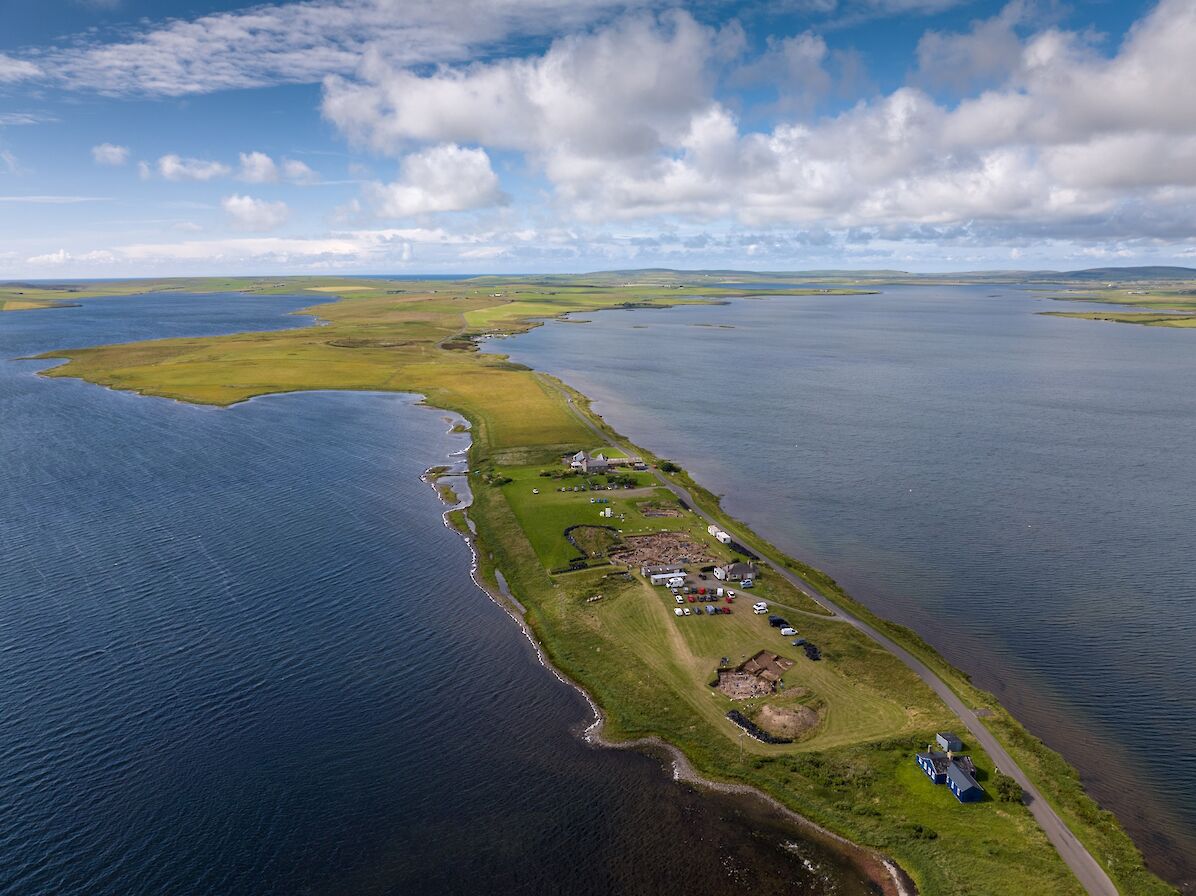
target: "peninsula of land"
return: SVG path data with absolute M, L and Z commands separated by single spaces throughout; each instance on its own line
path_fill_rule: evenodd
M 712 781 L 755 787 L 798 814 L 900 866 L 923 894 L 1119 893 L 1150 894 L 1175 892 L 1149 870 L 1116 819 L 1088 799 L 1074 770 L 911 631 L 879 618 L 822 573 L 788 556 L 722 511 L 717 499 L 675 465 L 614 433 L 568 385 L 477 348 L 479 340 L 511 335 L 566 313 L 730 300 L 735 297 L 866 292 L 870 284 L 830 272 L 795 285 L 780 276 L 655 271 L 548 277 L 421 281 L 365 278 L 304 278 L 130 282 L 22 296 L 22 306 L 161 290 L 290 294 L 309 292 L 321 303 L 304 310 L 320 323 L 286 330 L 57 350 L 42 357 L 67 360 L 42 372 L 187 402 L 226 406 L 258 395 L 305 390 L 390 390 L 423 394 L 428 404 L 458 413 L 470 422 L 469 480 L 472 502 L 451 519 L 474 540 L 480 582 L 514 606 L 552 663 L 591 696 L 604 714 L 606 738 L 625 741 L 655 738 L 680 751 L 697 773 Z

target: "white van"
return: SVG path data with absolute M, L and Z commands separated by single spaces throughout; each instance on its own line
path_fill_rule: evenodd
M 789 626 L 780 628 L 780 634 L 787 637 L 797 635 L 797 631 L 793 628 Z

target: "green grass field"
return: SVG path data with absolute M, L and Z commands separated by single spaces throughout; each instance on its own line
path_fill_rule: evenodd
M 1196 327 L 1196 282 L 1172 281 L 1166 285 L 1154 284 L 1141 284 L 1132 288 L 1122 285 L 1072 291 L 1052 297 L 1061 302 L 1084 302 L 1113 305 L 1135 310 L 1110 309 L 1106 312 L 1041 312 L 1047 316 L 1113 322 L 1157 327 L 1186 328 Z
M 486 542 L 487 560 L 505 570 L 513 591 L 528 608 L 528 620 L 542 637 L 552 660 L 591 691 L 608 716 L 608 734 L 619 739 L 657 735 L 680 747 L 702 773 L 717 780 L 747 781 L 776 796 L 793 809 L 859 842 L 894 856 L 925 893 L 1079 893 L 1079 889 L 1023 806 L 990 802 L 962 807 L 943 787 L 935 787 L 916 769 L 911 754 L 951 719 L 943 706 L 905 666 L 841 622 L 803 617 L 798 629 L 823 647 L 824 659 L 815 664 L 800 655 L 785 684 L 805 686 L 826 703 L 826 717 L 812 738 L 790 746 L 768 746 L 744 737 L 723 717 L 731 702 L 708 686 L 721 656 L 739 657 L 766 648 L 784 652 L 787 642 L 741 602 L 730 616 L 676 618 L 666 589 L 650 588 L 639 579 L 618 583 L 597 570 L 554 577 L 547 575 L 498 488 L 482 488 L 472 513 L 498 536 Z M 992 767 L 982 755 L 976 757 L 982 770 Z
M 389 390 L 422 393 L 430 404 L 459 413 L 470 421 L 473 504 L 468 513 L 478 530 L 479 575 L 488 582 L 500 568 L 552 661 L 593 695 L 608 717 L 607 733 L 614 738 L 657 736 L 679 747 L 707 777 L 755 785 L 805 816 L 861 844 L 893 856 L 927 894 L 1074 894 L 1078 886 L 1023 806 L 990 801 L 963 807 L 943 787 L 934 787 L 914 765 L 911 754 L 941 727 L 955 727 L 945 706 L 899 661 L 768 571 L 726 616 L 677 619 L 668 590 L 609 576 L 611 566 L 552 575 L 578 553 L 563 537 L 567 526 L 609 524 L 589 498 L 609 498 L 625 534 L 685 530 L 721 558 L 730 552 L 711 540 L 696 514 L 653 518 L 642 513 L 644 503 L 676 504 L 672 495 L 641 475 L 636 490 L 562 493 L 555 488 L 581 482 L 539 476 L 541 470 L 563 470 L 562 455 L 594 446 L 594 437 L 565 402 L 567 394 L 584 413 L 585 399 L 498 355 L 477 353 L 469 334 L 523 331 L 545 316 L 633 305 L 716 300 L 760 291 L 702 288 L 697 276 L 677 289 L 678 275 L 660 271 L 626 284 L 627 275 L 607 274 L 584 278 L 486 278 L 447 282 L 311 279 L 155 282 L 154 289 L 229 289 L 275 293 L 310 291 L 323 326 L 197 339 L 178 339 L 55 351 L 45 356 L 69 360 L 43 375 L 77 377 L 119 389 L 223 406 L 257 395 L 308 389 Z M 724 717 L 732 702 L 708 686 L 720 657 L 748 656 L 763 648 L 789 653 L 797 662 L 785 684 L 806 689 L 822 714 L 817 726 L 794 745 L 771 746 L 743 737 Z M 1127 894 L 1173 892 L 1150 873 L 1118 824 L 1086 798 L 1074 772 L 997 706 L 989 723 Z M 785 560 L 931 664 L 972 706 L 995 707 L 994 698 L 977 690 L 913 633 L 875 618 L 816 570 Z M 822 647 L 823 661 L 809 662 L 748 608 L 755 598 L 783 607 L 800 633 Z M 732 534 L 761 545 L 762 540 L 722 513 L 715 498 L 682 473 L 674 474 Z M 112 284 L 115 295 L 144 291 L 146 284 Z M 973 754 L 981 770 L 992 769 L 985 755 Z M 652 460 L 649 452 L 621 441 L 625 448 Z

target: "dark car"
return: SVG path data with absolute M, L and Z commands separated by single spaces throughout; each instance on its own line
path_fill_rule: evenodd
M 770 615 L 768 620 L 770 626 L 778 628 L 788 626 L 788 622 L 782 617 L 775 615 Z

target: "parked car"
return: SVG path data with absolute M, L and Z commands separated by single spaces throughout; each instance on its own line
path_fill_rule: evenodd
M 719 611 L 713 606 L 708 605 L 706 608 L 707 615 L 713 615 Z
M 750 589 L 754 587 L 754 581 L 751 579 L 745 579 L 740 582 L 742 589 Z
M 755 614 L 760 615 L 764 614 L 768 612 L 768 604 L 762 601 L 759 601 L 753 605 L 752 609 Z
M 792 643 L 793 646 L 800 646 L 806 644 L 806 639 L 802 638 L 796 638 Z
M 731 614 L 731 608 L 727 606 L 723 606 L 720 611 L 724 614 Z
M 681 595 L 676 595 L 675 600 L 677 604 L 682 604 L 686 601 L 685 600 Z
M 689 596 L 688 597 L 688 601 L 692 603 L 696 600 L 695 596 L 691 595 Z
M 683 610 L 680 606 L 674 609 L 674 611 L 675 615 L 680 617 L 684 615 Z
M 783 636 L 794 636 L 798 633 L 794 628 L 788 626 L 781 628 L 780 633 Z
M 691 610 L 689 607 L 685 607 L 684 610 L 684 615 L 686 616 L 690 616 L 691 614 Z
M 777 628 L 788 625 L 787 621 L 784 618 L 777 615 L 770 615 L 768 619 L 769 625 Z

